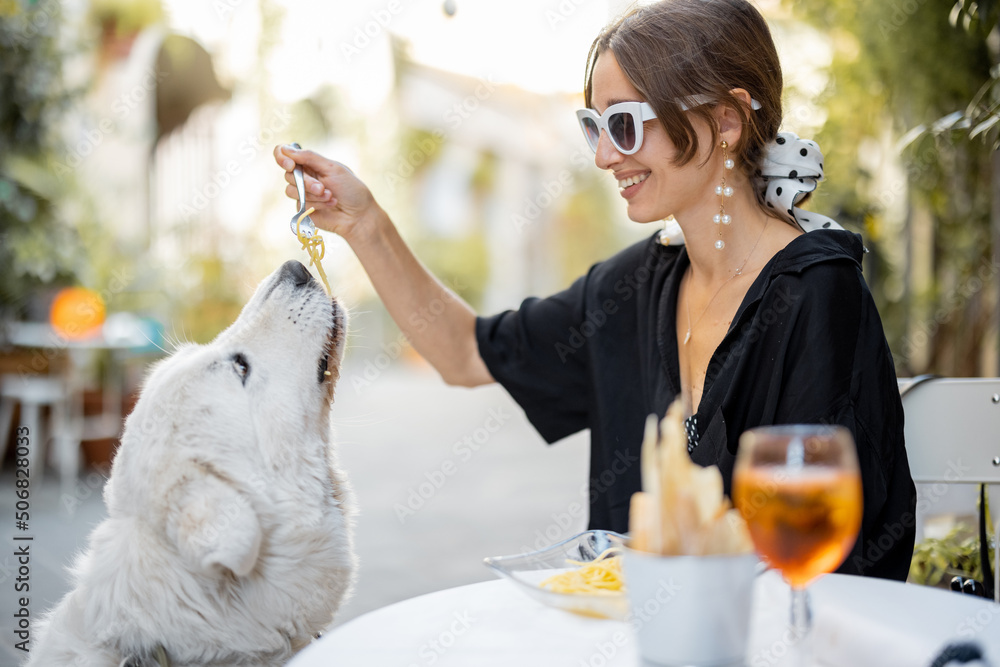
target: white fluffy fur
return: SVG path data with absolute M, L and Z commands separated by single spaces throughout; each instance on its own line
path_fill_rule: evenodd
M 328 418 L 346 333 L 344 313 L 312 279 L 303 284 L 304 268 L 289 262 L 263 282 L 236 322 L 207 346 L 184 346 L 154 368 L 127 423 L 104 495 L 109 517 L 94 530 L 74 567 L 75 588 L 35 627 L 28 666 L 118 667 L 125 657 L 137 656 L 145 666 L 158 643 L 165 648 L 174 667 L 218 665 L 281 666 L 328 624 L 352 584 L 355 564 L 351 540 L 350 492 L 335 463 Z M 236 355 L 243 355 L 250 368 L 243 381 Z M 323 378 L 319 363 L 328 352 L 330 376 Z

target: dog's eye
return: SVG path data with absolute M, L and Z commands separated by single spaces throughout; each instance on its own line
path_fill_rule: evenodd
M 244 383 L 249 373 L 250 367 L 246 357 L 240 353 L 236 353 L 232 359 L 234 368 L 237 374 Z

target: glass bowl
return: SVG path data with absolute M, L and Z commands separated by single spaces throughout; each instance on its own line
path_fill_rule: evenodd
M 484 563 L 499 576 L 510 580 L 521 590 L 533 598 L 549 606 L 587 616 L 623 620 L 628 612 L 628 604 L 625 592 L 596 594 L 572 593 L 561 593 L 542 588 L 538 585 L 550 576 L 578 567 L 566 561 L 591 562 L 610 547 L 623 548 L 627 540 L 626 536 L 610 531 L 594 530 L 585 532 L 541 550 L 511 555 L 484 558 Z

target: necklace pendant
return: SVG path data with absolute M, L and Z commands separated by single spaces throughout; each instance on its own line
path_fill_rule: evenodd
M 686 334 L 682 344 L 687 345 L 691 337 L 691 332 L 690 328 L 689 328 L 686 333 Z

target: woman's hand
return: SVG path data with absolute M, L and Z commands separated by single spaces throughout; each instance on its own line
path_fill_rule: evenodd
M 275 146 L 273 154 L 278 165 L 285 169 L 286 195 L 298 204 L 298 193 L 294 181 L 293 170 L 297 165 L 302 167 L 306 192 L 306 204 L 317 209 L 309 216 L 319 228 L 333 232 L 349 240 L 351 236 L 364 232 L 363 227 L 370 222 L 378 208 L 370 191 L 346 166 L 308 150 L 296 149 L 288 145 Z
M 292 172 L 297 165 L 302 165 L 306 194 L 306 204 L 317 209 L 310 215 L 318 227 L 344 237 L 355 253 L 394 320 L 417 351 L 437 369 L 448 384 L 475 386 L 494 381 L 479 354 L 475 332 L 476 314 L 463 300 L 434 277 L 413 255 L 386 214 L 375 201 L 369 189 L 345 166 L 312 152 L 283 145 L 274 148 L 275 161 L 285 170 L 286 195 L 297 202 L 297 193 Z M 417 314 L 433 308 L 434 315 L 426 320 Z

